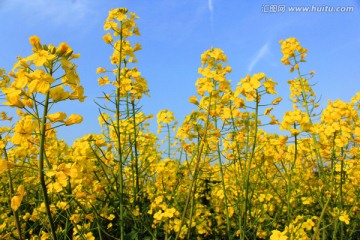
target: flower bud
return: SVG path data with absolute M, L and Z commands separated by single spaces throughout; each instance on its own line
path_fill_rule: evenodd
M 33 37 L 32 35 L 29 39 L 30 44 L 36 48 L 41 48 L 40 39 L 40 38 L 35 35 Z

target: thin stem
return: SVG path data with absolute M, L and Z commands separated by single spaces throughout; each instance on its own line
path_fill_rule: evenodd
M 124 205 L 123 198 L 124 188 L 123 167 L 122 150 L 121 146 L 120 129 L 120 118 L 121 114 L 120 109 L 120 98 L 121 100 L 120 91 L 120 87 L 117 87 L 116 92 L 115 100 L 116 106 L 116 125 L 115 129 L 117 136 L 117 141 L 118 147 L 117 152 L 119 159 L 119 168 L 120 190 L 119 188 L 120 194 L 120 240 L 124 240 Z M 120 86 L 121 78 L 121 71 L 122 55 L 122 51 L 123 37 L 121 33 L 120 36 L 120 40 L 119 59 L 119 63 L 117 67 L 117 79 L 118 86 Z M 121 23 L 121 30 L 122 28 L 122 21 Z
M 169 160 L 171 156 L 171 141 L 170 136 L 171 138 L 170 131 L 170 127 L 168 123 L 166 124 L 167 128 L 168 140 L 168 156 Z
M 189 192 L 187 196 L 183 212 L 178 233 L 176 235 L 175 240 L 179 238 L 181 231 L 181 229 L 185 220 L 186 212 L 193 194 L 194 194 L 193 187 L 195 191 L 198 173 L 199 171 L 201 158 L 203 150 L 205 145 L 204 141 L 206 141 L 207 137 L 209 124 L 210 116 L 210 109 L 207 113 L 207 116 L 205 124 L 204 135 L 202 139 L 199 136 L 198 144 L 200 145 L 198 148 L 197 157 L 192 181 L 191 181 L 189 189 Z M 211 104 L 211 95 L 210 93 L 209 110 L 210 108 Z M 189 228 L 191 228 L 191 221 L 190 224 Z
M 135 162 L 135 166 L 136 184 L 136 190 L 135 199 L 135 203 L 138 204 L 138 195 L 140 191 L 139 184 L 139 161 L 138 157 L 137 140 L 136 122 L 135 113 L 135 104 L 133 100 L 131 102 L 132 107 L 132 111 L 133 115 L 132 118 L 133 122 L 134 142 Z
M 255 117 L 254 121 L 255 125 L 253 141 L 250 158 L 248 161 L 246 172 L 245 193 L 245 209 L 243 217 L 243 227 L 244 231 L 241 232 L 242 238 L 243 239 L 245 238 L 245 234 L 247 225 L 247 217 L 248 211 L 250 215 L 251 214 L 249 202 L 249 198 L 250 178 L 250 173 L 252 161 L 254 159 L 255 155 L 255 151 L 257 142 L 258 122 L 259 99 L 259 97 L 258 92 L 256 89 L 256 98 Z
M 40 182 L 42 189 L 43 192 L 46 211 L 50 225 L 52 236 L 54 240 L 57 240 L 56 231 L 50 208 L 50 202 L 47 191 L 45 179 L 44 166 L 45 148 L 46 136 L 45 138 L 46 132 L 46 123 L 47 119 L 46 117 L 48 113 L 49 93 L 49 91 L 46 95 L 44 109 L 43 115 L 41 123 L 41 131 L 40 146 L 39 159 L 39 170 Z
M 298 77 L 301 87 L 301 95 L 303 99 L 303 102 L 305 106 L 306 112 L 309 118 L 309 123 L 312 124 L 313 124 L 313 122 L 311 116 L 311 112 L 309 108 L 309 104 L 307 95 L 305 93 L 305 88 L 302 75 L 300 71 L 300 68 L 298 68 L 297 71 Z M 314 144 L 316 157 L 320 168 L 319 169 L 319 175 L 322 176 L 323 172 L 324 165 L 323 164 L 320 153 L 317 139 L 315 133 L 311 133 L 312 139 Z M 295 64 L 298 64 L 298 61 L 296 59 L 296 57 L 294 57 L 294 60 Z
M 222 188 L 224 195 L 225 206 L 226 218 L 226 222 L 227 226 L 226 230 L 226 234 L 229 240 L 230 236 L 230 224 L 229 213 L 228 204 L 228 200 L 226 192 L 225 181 L 224 175 L 223 164 L 221 158 L 221 154 L 220 145 L 218 141 L 217 146 L 217 152 L 219 164 L 221 177 Z M 217 129 L 217 121 L 215 117 L 215 126 Z
M 15 223 L 18 233 L 20 240 L 22 240 L 23 239 L 21 229 L 19 216 L 18 211 L 16 211 L 12 210 L 13 213 L 15 218 Z M 9 168 L 7 172 L 9 180 L 10 196 L 10 201 L 14 195 L 14 193 L 13 182 L 11 172 Z M 5 157 L 5 159 L 8 163 L 9 161 L 7 153 L 6 149 L 4 146 L 3 150 Z M 2 138 L 0 134 L 0 136 L 0 141 Z

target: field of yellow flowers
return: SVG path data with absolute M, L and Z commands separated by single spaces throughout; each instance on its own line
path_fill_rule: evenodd
M 150 132 L 149 119 L 140 109 L 139 104 L 143 95 L 148 93 L 148 85 L 136 66 L 136 51 L 141 50 L 141 45 L 131 40 L 140 33 L 136 23 L 137 15 L 124 8 L 110 10 L 104 27 L 107 32 L 102 39 L 113 51 L 110 68 L 97 68 L 99 85 L 113 90 L 103 94 L 97 104 L 101 110 L 98 119 L 102 130 L 102 134 L 89 134 L 77 139 L 71 147 L 56 137 L 56 131 L 66 131 L 66 126 L 82 123 L 82 115 L 58 111 L 57 103 L 72 100 L 84 101 L 84 91 L 77 73 L 74 60 L 79 57 L 65 42 L 59 45 L 43 44 L 36 35 L 29 38 L 33 54 L 17 60 L 11 73 L 1 69 L 0 84 L 3 105 L 16 109 L 16 121 L 5 111 L 1 111 L 0 144 L 0 239 L 122 239 L 269 239 L 273 240 L 298 239 L 360 239 L 360 159 L 360 120 L 359 116 L 360 92 L 349 102 L 335 100 L 320 110 L 312 81 L 315 72 L 306 73 L 301 70 L 308 50 L 300 45 L 296 38 L 281 40 L 282 63 L 289 68 L 292 79 L 288 81 L 291 93 L 292 108 L 278 119 L 271 111 L 283 100 L 276 95 L 276 82 L 262 73 L 244 76 L 233 90 L 226 75 L 233 69 L 226 64 L 227 58 L 222 49 L 212 48 L 201 54 L 200 76 L 196 82 L 197 95 L 188 99 L 196 107 L 179 125 L 171 112 L 165 109 L 157 113 L 158 133 Z M 265 132 L 269 124 L 280 127 L 282 134 Z

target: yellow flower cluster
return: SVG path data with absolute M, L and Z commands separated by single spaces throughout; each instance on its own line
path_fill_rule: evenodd
M 100 86 L 106 85 L 111 83 L 113 85 L 120 91 L 119 97 L 123 98 L 130 97 L 132 101 L 141 99 L 143 94 L 148 94 L 148 86 L 146 80 L 141 75 L 141 74 L 136 67 L 130 68 L 127 67 L 128 64 L 138 62 L 135 56 L 135 52 L 141 50 L 141 46 L 138 42 L 132 46 L 128 38 L 134 35 L 139 36 L 140 34 L 135 21 L 138 18 L 135 13 L 129 12 L 126 8 L 110 9 L 108 17 L 105 22 L 104 27 L 105 30 L 110 31 L 103 38 L 104 42 L 111 45 L 113 49 L 113 53 L 110 59 L 111 64 L 115 65 L 115 69 L 112 70 L 115 80 L 111 81 L 107 75 L 98 78 L 98 82 Z M 105 68 L 99 67 L 96 71 L 97 74 L 101 74 L 109 72 Z
M 257 99 L 257 90 L 261 87 L 261 81 L 265 89 L 266 93 L 272 94 L 276 94 L 275 87 L 278 84 L 271 79 L 272 78 L 267 78 L 265 74 L 263 73 L 257 73 L 252 76 L 248 75 L 247 74 L 246 78 L 241 79 L 236 90 L 235 95 L 241 94 L 241 95 L 245 96 L 247 101 L 252 101 L 259 100 L 261 99 Z
M 292 37 L 285 40 L 280 40 L 281 50 L 283 54 L 281 61 L 284 65 L 290 65 L 293 60 L 297 59 L 298 55 L 300 57 L 299 61 L 304 61 L 304 59 L 308 51 L 307 49 L 303 48 L 300 44 L 297 39 Z M 297 62 L 295 62 L 295 67 L 293 68 L 298 69 L 299 67 Z
M 241 78 L 234 89 L 228 77 L 232 67 L 225 65 L 227 58 L 222 49 L 212 48 L 203 53 L 196 83 L 197 96 L 190 97 L 189 101 L 195 108 L 178 127 L 174 114 L 168 110 L 160 110 L 156 117 L 160 132 L 156 136 L 148 125 L 152 115 L 146 116 L 138 105 L 143 95 L 148 93 L 148 87 L 135 64 L 135 52 L 142 48 L 139 44 L 131 42 L 129 37 L 140 34 L 135 21 L 138 17 L 125 8 L 111 10 L 104 26 L 107 33 L 102 40 L 114 49 L 110 60 L 113 70 L 102 67 L 96 69 L 99 85 L 111 85 L 111 92 L 103 94 L 107 105 L 98 103 L 101 111 L 98 119 L 102 132 L 97 134 L 87 134 L 69 145 L 55 136 L 57 127 L 81 123 L 82 116 L 55 109 L 60 101 L 73 100 L 84 101 L 85 97 L 73 59 L 78 57 L 65 42 L 55 46 L 42 44 L 37 36 L 30 37 L 33 54 L 25 58 L 19 58 L 10 74 L 0 69 L 0 86 L 5 106 L 16 108 L 17 118 L 1 111 L 0 119 L 6 123 L 16 120 L 13 126 L 0 126 L 0 239 L 233 239 L 358 239 L 359 220 L 360 174 L 360 92 L 348 102 L 339 100 L 331 101 L 318 114 L 316 96 L 309 81 L 312 75 L 302 74 L 298 63 L 302 62 L 307 52 L 294 37 L 281 41 L 282 62 L 296 70 L 298 76 L 288 82 L 293 109 L 285 112 L 279 121 L 273 114 L 282 100 L 275 90 L 278 83 L 261 72 Z M 166 149 L 159 143 L 167 139 Z M 177 133 L 172 137 L 170 127 Z M 161 134 L 163 129 L 167 130 L 165 136 Z

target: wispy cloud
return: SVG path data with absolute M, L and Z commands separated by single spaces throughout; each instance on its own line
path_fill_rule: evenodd
M 258 62 L 266 56 L 269 52 L 269 42 L 266 42 L 258 51 L 254 57 L 252 59 L 248 67 L 248 72 L 251 72 Z
M 214 9 L 212 0 L 208 0 L 208 6 L 210 13 L 214 13 L 213 12 Z
M 16 10 L 26 16 L 29 21 L 37 22 L 41 22 L 45 21 L 50 22 L 57 25 L 73 25 L 85 20 L 90 15 L 94 12 L 91 8 L 91 1 L 85 0 L 54 0 L 50 1 L 46 0 L 12 0 L 10 1 L 5 1 L 3 5 L 3 10 L 12 11 Z
M 211 26 L 213 26 L 213 22 L 214 8 L 213 0 L 208 0 L 208 7 L 210 14 L 210 18 Z

